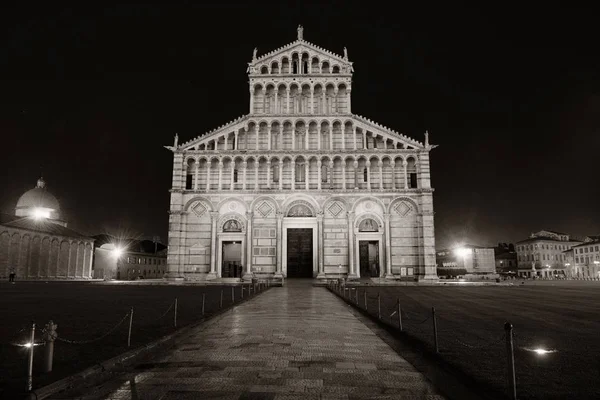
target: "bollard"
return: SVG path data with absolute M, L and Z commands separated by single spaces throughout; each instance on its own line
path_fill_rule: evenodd
M 234 286 L 232 286 L 231 289 L 231 294 L 232 304 L 235 303 L 235 297 L 234 290 Z
M 514 351 L 513 334 L 513 326 L 507 321 L 504 326 L 505 332 L 507 354 L 508 368 L 508 379 L 510 395 L 510 399 L 515 400 L 517 399 L 516 383 L 515 370 Z
M 128 335 L 127 346 L 130 347 L 132 330 L 133 311 L 133 307 L 131 307 L 130 314 L 130 319 L 129 324 Z
M 242 283 L 241 287 L 241 291 L 240 289 L 241 295 L 241 299 L 243 299 L 244 295 L 244 286 Z
M 58 325 L 56 323 L 55 325 L 51 319 L 45 326 L 43 338 L 45 342 L 44 347 L 44 367 L 43 372 L 47 373 L 52 371 L 53 365 L 53 356 L 54 342 L 57 336 L 56 330 Z
M 378 319 L 381 319 L 381 307 L 380 298 L 380 294 L 379 292 L 377 296 L 378 306 Z
M 178 300 L 179 299 L 175 298 L 174 311 L 174 326 L 176 329 L 177 325 L 177 314 L 178 304 Z
M 367 291 L 365 288 L 364 295 L 364 299 L 365 311 L 368 311 L 367 294 Z
M 223 305 L 223 289 L 221 289 L 220 294 L 220 309 L 222 309 Z
M 36 323 L 32 322 L 30 340 L 29 344 L 28 367 L 28 373 L 26 390 L 29 392 L 32 390 L 32 385 L 33 377 L 32 373 L 33 365 L 33 361 L 35 342 L 35 324 Z
M 202 306 L 201 308 L 202 316 L 206 315 L 205 314 L 205 293 L 203 293 L 202 296 Z
M 399 329 L 402 333 L 403 329 L 402 322 L 401 310 L 401 306 L 399 298 L 397 300 L 397 307 L 398 319 Z
M 432 307 L 433 330 L 434 339 L 434 343 L 435 351 L 437 353 L 439 353 L 438 339 L 437 330 L 436 315 L 435 311 L 435 307 Z
M 356 288 L 355 295 L 355 302 L 357 305 L 357 306 L 359 305 L 358 296 L 358 292 L 359 292 L 358 288 Z

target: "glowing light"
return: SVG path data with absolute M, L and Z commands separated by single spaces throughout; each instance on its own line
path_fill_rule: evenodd
M 459 249 L 455 249 L 454 251 L 457 256 L 461 256 L 463 257 L 468 255 L 471 253 L 471 249 L 465 248 L 457 248 Z
M 117 258 L 121 257 L 123 253 L 123 249 L 122 249 L 119 247 L 115 247 L 115 249 L 113 251 L 113 256 Z
M 540 356 L 543 356 L 548 354 L 557 352 L 559 350 L 550 349 L 546 349 L 539 347 L 537 348 L 532 349 L 526 348 L 523 349 L 527 351 L 533 352 Z
M 50 217 L 50 212 L 41 208 L 35 208 L 32 213 L 33 217 L 37 220 L 48 218 Z

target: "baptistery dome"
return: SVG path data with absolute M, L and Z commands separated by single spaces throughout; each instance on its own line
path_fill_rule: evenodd
M 55 196 L 50 193 L 46 188 L 46 184 L 42 177 L 37 182 L 36 187 L 24 193 L 18 200 L 15 210 L 15 215 L 19 217 L 28 217 L 43 218 L 53 220 L 60 220 L 60 208 L 59 203 Z

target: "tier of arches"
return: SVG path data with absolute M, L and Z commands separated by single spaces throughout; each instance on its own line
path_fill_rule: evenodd
M 373 132 L 361 126 L 357 126 L 352 120 L 336 120 L 309 121 L 299 120 L 250 121 L 246 127 L 238 128 L 216 135 L 197 144 L 187 150 L 213 151 L 248 150 L 335 150 L 382 149 L 386 150 L 395 149 L 406 149 L 411 147 L 399 139 Z
M 18 279 L 59 279 L 68 278 L 87 279 L 91 278 L 91 263 L 93 248 L 91 243 L 78 240 L 70 240 L 49 236 L 5 231 L 0 234 L 0 274 L 7 276 L 13 269 Z
M 188 157 L 185 162 L 185 176 L 184 189 L 198 191 L 249 190 L 275 189 L 282 190 L 346 190 L 350 189 L 367 190 L 415 189 L 419 187 L 418 178 L 418 163 L 415 156 L 347 156 L 297 156 L 285 155 L 269 157 L 238 156 L 234 157 Z
M 284 75 L 291 74 L 295 75 L 310 74 L 337 74 L 350 72 L 348 66 L 346 65 L 331 61 L 327 59 L 323 60 L 318 56 L 306 51 L 300 52 L 293 52 L 289 55 L 285 55 L 278 59 L 265 62 L 255 68 L 261 75 Z
M 351 112 L 351 87 L 345 83 L 311 83 L 307 82 L 277 83 L 256 83 L 251 88 L 250 109 L 253 114 L 338 114 Z

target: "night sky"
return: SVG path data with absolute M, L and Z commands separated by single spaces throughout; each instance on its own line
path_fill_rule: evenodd
M 395 5 L 389 8 L 349 7 L 350 2 L 331 2 L 326 6 L 304 1 L 274 7 L 245 5 L 235 6 L 119 6 L 108 8 L 67 8 L 27 5 L 0 12 L 0 134 L 2 138 L 0 197 L 1 212 L 12 213 L 19 195 L 33 187 L 41 171 L 51 192 L 58 197 L 69 226 L 88 234 L 107 233 L 166 238 L 173 154 L 162 146 L 171 145 L 176 131 L 183 142 L 248 113 L 249 97 L 246 69 L 255 46 L 259 56 L 296 40 L 296 27 L 302 23 L 306 40 L 341 55 L 345 45 L 355 68 L 352 89 L 352 111 L 421 141 L 427 128 L 431 142 L 440 146 L 431 152 L 437 248 L 460 242 L 484 245 L 522 240 L 535 230 L 550 229 L 580 236 L 600 233 L 600 187 L 598 171 L 600 147 L 600 58 L 593 10 L 513 9 L 508 3 L 497 9 L 447 8 L 410 9 Z

